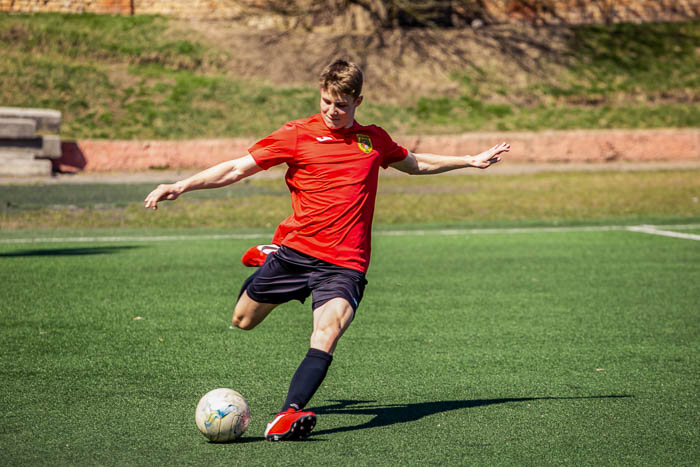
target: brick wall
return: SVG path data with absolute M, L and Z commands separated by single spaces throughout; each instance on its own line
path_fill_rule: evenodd
M 215 19 L 231 18 L 237 16 L 241 11 L 241 7 L 238 1 L 232 0 L 134 0 L 136 14 L 162 14 L 167 16 L 186 17 L 199 17 Z
M 700 2 L 696 0 L 486 0 L 485 3 L 490 17 L 497 22 L 510 22 L 514 21 L 580 24 L 585 23 L 616 22 L 667 21 L 700 17 Z M 130 14 L 160 14 L 179 17 L 215 18 L 220 19 L 231 18 L 239 15 L 247 3 L 264 4 L 264 0 L 0 0 L 0 11 L 21 12 L 44 12 Z
M 159 14 L 180 17 L 229 18 L 237 15 L 241 9 L 237 0 L 0 0 L 0 11 L 33 13 L 38 12 L 86 13 L 112 14 Z
M 503 140 L 509 141 L 513 148 L 507 155 L 508 164 L 533 163 L 684 163 L 697 165 L 700 161 L 700 129 L 654 129 L 650 130 L 590 130 L 490 133 L 471 133 L 453 136 L 448 135 L 416 137 L 396 135 L 396 142 L 415 152 L 435 152 L 448 155 L 474 154 Z M 62 158 L 56 161 L 55 169 L 68 172 L 83 170 L 87 172 L 115 172 L 142 171 L 156 168 L 181 169 L 202 169 L 247 153 L 249 147 L 256 142 L 254 138 L 170 141 L 140 141 L 86 140 L 62 143 Z
M 0 0 L 0 11 L 21 12 L 48 12 L 79 13 L 88 12 L 106 14 L 131 14 L 134 0 Z

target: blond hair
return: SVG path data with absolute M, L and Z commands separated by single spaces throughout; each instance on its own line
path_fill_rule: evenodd
M 320 88 L 325 91 L 337 96 L 345 94 L 349 95 L 356 99 L 361 95 L 363 83 L 363 75 L 359 66 L 352 62 L 339 59 L 325 67 L 320 76 L 319 80 Z

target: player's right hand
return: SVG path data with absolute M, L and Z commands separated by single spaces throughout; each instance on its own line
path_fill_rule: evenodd
M 162 200 L 176 200 L 183 191 L 175 184 L 161 184 L 148 195 L 144 200 L 146 209 L 151 208 L 155 210 L 158 208 L 157 203 Z

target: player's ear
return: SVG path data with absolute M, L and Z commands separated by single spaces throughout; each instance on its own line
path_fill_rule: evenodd
M 363 96 L 361 95 L 355 99 L 355 107 L 357 107 L 361 104 L 363 100 Z

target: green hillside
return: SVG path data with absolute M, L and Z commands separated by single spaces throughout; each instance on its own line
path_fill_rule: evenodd
M 335 55 L 347 55 L 366 64 L 368 97 L 358 117 L 361 122 L 373 121 L 396 133 L 449 133 L 480 130 L 533 130 L 546 129 L 687 127 L 700 125 L 698 64 L 700 22 L 547 28 L 486 27 L 478 31 L 431 30 L 389 34 L 384 45 L 369 45 L 354 37 L 325 37 L 317 32 L 230 31 L 233 25 L 222 22 L 198 24 L 152 16 L 130 17 L 56 14 L 24 15 L 0 14 L 0 101 L 3 105 L 56 108 L 64 113 L 64 138 L 175 139 L 263 135 L 286 121 L 317 111 L 317 92 L 312 78 L 325 61 Z M 282 72 L 269 72 L 273 63 L 281 67 Z M 399 76 L 392 88 L 390 76 Z M 326 43 L 338 44 L 335 49 L 326 47 Z

